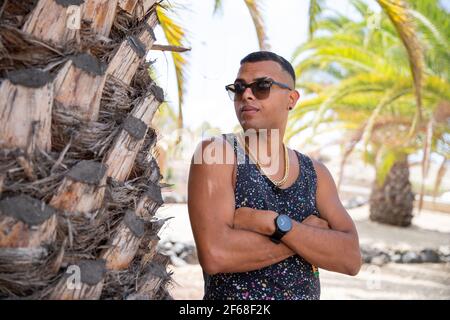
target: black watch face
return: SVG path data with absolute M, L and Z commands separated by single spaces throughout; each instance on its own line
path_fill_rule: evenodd
M 284 215 L 279 215 L 277 219 L 277 226 L 279 230 L 283 232 L 287 232 L 291 230 L 292 226 L 292 224 L 291 220 L 288 216 Z

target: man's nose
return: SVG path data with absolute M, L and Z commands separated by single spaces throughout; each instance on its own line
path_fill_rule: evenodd
M 254 100 L 255 98 L 252 91 L 250 87 L 246 87 L 242 95 L 242 99 L 244 100 L 251 99 L 249 100 Z

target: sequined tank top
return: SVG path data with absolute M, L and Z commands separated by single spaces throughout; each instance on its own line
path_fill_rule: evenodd
M 289 300 L 320 299 L 320 280 L 314 273 L 311 264 L 297 254 L 277 263 L 254 271 L 234 273 L 222 273 L 211 275 L 204 273 L 205 287 L 204 299 L 233 300 Z M 291 186 L 285 189 L 278 188 L 264 175 L 258 169 L 239 144 L 234 134 L 223 134 L 224 138 L 232 145 L 237 159 L 235 197 L 235 208 L 248 207 L 263 210 L 272 210 L 287 215 L 293 219 L 300 222 L 308 216 L 312 214 L 319 216 L 315 201 L 316 197 L 317 177 L 311 158 L 295 150 L 299 163 L 300 172 L 297 179 Z

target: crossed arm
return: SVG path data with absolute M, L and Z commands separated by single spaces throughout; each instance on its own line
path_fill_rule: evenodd
M 322 219 L 312 216 L 301 222 L 293 221 L 293 229 L 282 238 L 282 244 L 275 244 L 268 238 L 275 230 L 274 220 L 277 215 L 274 211 L 243 208 L 235 210 L 234 193 L 232 185 L 233 164 L 215 163 L 206 163 L 191 163 L 188 185 L 188 207 L 193 233 L 202 267 L 207 274 L 252 271 L 279 262 L 293 255 L 298 254 L 314 265 L 327 270 L 353 275 L 358 273 L 361 263 L 357 231 L 352 220 L 340 202 L 334 182 L 328 170 L 320 163 L 314 162 L 318 180 L 316 203 Z M 209 141 L 203 141 L 196 150 L 193 158 L 202 159 L 205 150 L 217 150 L 218 146 L 224 147 L 226 153 L 233 152 L 231 145 Z

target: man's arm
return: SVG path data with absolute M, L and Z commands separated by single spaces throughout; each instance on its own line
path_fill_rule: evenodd
M 285 245 L 277 245 L 271 242 L 266 236 L 253 232 L 234 229 L 233 224 L 235 209 L 234 191 L 232 184 L 233 164 L 215 163 L 211 164 L 205 163 L 205 155 L 212 154 L 221 148 L 228 154 L 234 154 L 232 147 L 221 139 L 216 139 L 212 141 L 204 141 L 200 144 L 195 152 L 193 159 L 202 160 L 201 164 L 191 163 L 188 184 L 188 209 L 192 228 L 199 256 L 200 263 L 205 272 L 209 274 L 235 272 L 244 272 L 259 269 L 283 260 L 295 254 L 292 250 Z
M 320 219 L 314 216 L 307 217 L 302 223 L 293 220 L 293 228 L 282 238 L 282 242 L 309 262 L 321 268 L 350 275 L 357 275 L 361 266 L 361 257 L 357 232 L 354 223 L 340 202 L 335 184 L 331 175 L 326 167 L 321 163 L 313 161 L 317 176 L 316 206 L 322 218 L 328 222 L 329 228 L 313 226 Z M 240 228 L 258 232 L 269 236 L 275 231 L 274 216 L 272 212 L 259 213 L 257 220 L 249 210 L 242 210 L 237 212 L 236 219 Z

